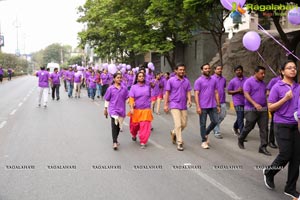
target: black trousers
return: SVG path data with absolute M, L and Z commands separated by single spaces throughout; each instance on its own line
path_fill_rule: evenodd
M 56 93 L 56 98 L 59 99 L 59 89 L 60 85 L 59 84 L 57 85 L 53 85 L 52 88 L 52 99 L 55 99 L 55 95 Z
M 285 191 L 296 191 L 296 185 L 298 178 L 299 174 L 300 154 L 300 134 L 298 130 L 298 126 L 296 125 L 282 124 L 274 123 L 274 129 L 275 135 L 279 148 L 279 153 L 273 162 L 266 171 L 266 175 L 274 177 L 277 173 L 289 163 L 288 170 L 288 175 L 286 184 Z
M 244 127 L 240 135 L 239 139 L 243 141 L 255 126 L 256 122 L 257 123 L 259 127 L 260 139 L 261 143 L 259 148 L 266 147 L 268 143 L 268 112 L 266 111 L 259 111 L 253 110 L 255 111 L 245 111 L 245 116 L 246 122 Z
M 271 112 L 271 120 L 270 124 L 269 139 L 269 143 L 275 144 L 275 140 L 274 129 L 274 120 L 273 122 L 274 118 L 274 114 L 275 113 Z
M 105 94 L 109 86 L 110 85 L 106 84 L 102 86 L 101 96 L 104 97 Z
M 119 124 L 116 125 L 115 123 L 115 119 L 113 118 L 111 118 L 112 135 L 113 143 L 117 143 L 118 141 L 118 137 L 120 130 Z

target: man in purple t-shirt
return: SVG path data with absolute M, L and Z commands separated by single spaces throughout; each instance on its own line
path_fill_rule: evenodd
M 246 122 L 245 126 L 240 135 L 238 139 L 238 145 L 240 149 L 245 149 L 244 145 L 244 141 L 247 136 L 255 126 L 256 122 L 259 126 L 260 138 L 261 143 L 258 152 L 271 157 L 271 153 L 267 150 L 268 140 L 268 134 L 267 130 L 268 124 L 268 113 L 266 95 L 266 85 L 263 80 L 265 76 L 265 67 L 257 66 L 255 69 L 255 74 L 251 77 L 246 80 L 243 87 L 245 99 L 245 116 Z
M 42 106 L 41 105 L 41 100 L 43 96 L 43 104 L 46 109 L 48 100 L 49 80 L 50 76 L 48 72 L 48 71 L 45 70 L 45 67 L 40 67 L 41 70 L 37 72 L 36 73 L 35 75 L 39 78 L 38 83 L 39 92 L 38 101 L 38 107 Z
M 236 76 L 229 82 L 227 90 L 229 95 L 232 95 L 232 98 L 234 106 L 236 113 L 236 120 L 233 125 L 233 132 L 237 137 L 241 133 L 244 126 L 244 103 L 245 97 L 244 99 L 243 85 L 247 78 L 243 75 L 243 66 L 239 65 L 233 68 Z
M 171 132 L 171 139 L 174 145 L 176 142 L 177 138 L 177 151 L 183 151 L 184 149 L 183 147 L 182 132 L 187 125 L 187 104 L 190 108 L 191 104 L 191 87 L 190 83 L 188 79 L 184 77 L 185 71 L 185 65 L 181 63 L 177 64 L 175 70 L 177 75 L 173 77 L 167 81 L 165 98 L 164 109 L 165 113 L 166 112 L 170 111 L 172 115 L 174 123 L 174 128 Z
M 223 68 L 222 66 L 216 66 L 214 70 L 215 74 L 211 76 L 211 78 L 215 79 L 217 83 L 217 87 L 220 101 L 220 113 L 218 113 L 218 123 L 214 129 L 213 131 L 216 138 L 221 139 L 223 138 L 220 132 L 220 125 L 226 116 L 226 96 L 225 91 L 226 85 L 226 81 L 225 77 L 222 76 L 222 72 Z
M 74 72 L 72 66 L 69 66 L 69 70 L 65 73 L 65 77 L 67 85 L 68 95 L 69 98 L 72 98 L 73 96 L 72 97 L 74 85 Z
M 1 63 L 0 66 L 0 82 L 2 83 L 4 73 Z
M 58 101 L 60 98 L 59 94 L 60 80 L 60 76 L 58 72 L 58 68 L 54 68 L 54 72 L 51 74 L 50 75 L 51 82 L 52 88 L 52 100 L 54 100 L 55 99 L 55 95 L 56 93 L 56 100 Z
M 202 143 L 201 147 L 205 149 L 209 149 L 209 145 L 208 136 L 213 129 L 214 129 L 218 122 L 218 113 L 220 113 L 220 102 L 217 84 L 216 80 L 210 77 L 211 68 L 209 64 L 205 63 L 200 67 L 202 74 L 195 82 L 194 85 L 195 96 L 196 110 L 197 114 L 199 114 L 200 128 L 200 132 L 202 139 Z M 211 122 L 206 129 L 207 114 L 209 117 Z

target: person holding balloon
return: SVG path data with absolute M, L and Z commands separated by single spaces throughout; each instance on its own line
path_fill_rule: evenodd
M 287 180 L 284 191 L 285 194 L 293 198 L 298 198 L 300 193 L 296 190 L 296 186 L 299 175 L 300 149 L 300 135 L 299 131 L 300 117 L 300 106 L 299 108 L 300 100 L 299 98 L 300 94 L 300 85 L 293 80 L 297 74 L 296 62 L 290 60 L 281 65 L 281 75 L 283 78 L 276 83 L 271 89 L 268 100 L 268 105 L 269 111 L 274 112 L 274 131 L 279 149 L 279 153 L 271 165 L 267 166 L 263 171 L 265 185 L 269 189 L 275 189 L 274 176 L 289 163 L 288 170 Z M 298 110 L 298 114 L 294 118 L 294 113 Z

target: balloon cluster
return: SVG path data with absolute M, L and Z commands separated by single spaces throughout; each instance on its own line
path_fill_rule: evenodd
M 102 64 L 102 69 L 108 70 L 109 73 L 114 74 L 119 71 L 124 74 L 126 71 L 131 69 L 131 65 L 123 64 L 119 64 L 117 65 L 112 63 L 112 64 L 111 64 L 106 63 Z

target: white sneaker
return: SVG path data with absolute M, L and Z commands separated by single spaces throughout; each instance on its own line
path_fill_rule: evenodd
M 209 149 L 209 147 L 207 143 L 208 142 L 202 142 L 201 148 L 202 147 L 204 149 Z

